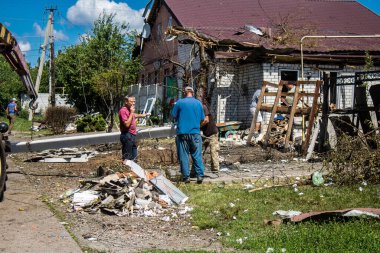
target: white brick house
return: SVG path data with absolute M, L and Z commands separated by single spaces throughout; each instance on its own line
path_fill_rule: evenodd
M 253 1 L 248 5 L 246 1 L 200 0 L 188 1 L 156 0 L 147 19 L 152 28 L 152 38 L 145 42 L 145 47 L 140 53 L 143 59 L 144 70 L 141 76 L 148 77 L 154 59 L 163 59 L 161 50 L 152 50 L 154 43 L 170 48 L 170 54 L 165 55 L 165 59 L 182 64 L 189 63 L 191 57 L 197 56 L 191 65 L 191 73 L 200 72 L 199 45 L 201 44 L 205 47 L 211 70 L 208 76 L 208 90 L 212 91 L 211 108 L 218 122 L 233 121 L 243 121 L 243 127 L 249 127 L 252 118 L 249 107 L 253 93 L 265 81 L 277 83 L 287 75 L 296 80 L 301 80 L 301 62 L 299 42 L 303 35 L 344 34 L 380 34 L 380 17 L 354 1 L 326 1 L 288 0 L 281 3 L 281 9 L 277 1 L 270 0 L 260 3 Z M 304 75 L 313 80 L 321 80 L 325 73 L 333 73 L 337 77 L 353 74 L 364 69 L 367 51 L 373 56 L 374 64 L 373 70 L 380 70 L 380 38 L 375 39 L 348 39 L 316 40 L 304 45 Z M 296 13 L 299 20 L 289 20 L 288 29 L 294 28 L 293 40 L 278 42 L 287 34 L 278 34 L 277 27 L 281 24 L 273 25 L 277 16 L 285 17 Z M 353 106 L 352 86 L 340 86 L 336 91 L 337 107 L 342 109 Z M 156 26 L 177 38 L 172 41 L 165 41 L 165 37 L 158 43 L 155 34 Z M 178 88 L 183 87 L 182 77 L 183 71 L 177 68 L 172 74 L 177 80 Z M 264 35 L 258 35 L 246 31 L 247 24 L 257 27 Z M 149 84 L 165 84 L 163 77 Z M 305 89 L 312 92 L 314 88 L 305 86 Z M 223 8 L 212 7 L 223 4 Z M 264 118 L 268 121 L 268 116 L 264 114 Z M 310 29 L 304 29 L 308 24 Z M 235 57 L 235 53 L 242 53 Z M 197 81 L 194 77 L 194 86 Z M 325 9 L 329 9 L 328 15 Z M 226 57 L 220 57 L 219 53 Z

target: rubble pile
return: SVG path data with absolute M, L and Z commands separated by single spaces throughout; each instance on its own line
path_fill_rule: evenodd
M 34 162 L 51 162 L 55 163 L 78 162 L 88 162 L 88 159 L 93 157 L 97 155 L 98 153 L 97 151 L 87 150 L 88 149 L 68 148 L 62 148 L 58 149 L 51 149 L 45 150 L 39 153 L 34 157 L 27 161 Z
M 84 211 L 90 213 L 96 213 L 101 212 L 107 214 L 121 216 L 146 216 L 144 217 L 156 216 L 164 213 L 165 209 L 172 207 L 176 204 L 176 196 L 171 196 L 160 190 L 159 184 L 156 185 L 157 179 L 165 178 L 155 172 L 148 173 L 144 171 L 148 176 L 148 180 L 138 176 L 133 172 L 125 172 L 108 175 L 99 180 L 81 180 L 82 188 L 68 191 L 61 196 L 61 199 L 66 202 L 71 201 L 71 211 Z M 180 192 L 178 188 L 175 189 Z M 164 180 L 160 180 L 162 183 Z
M 279 120 L 274 120 L 271 125 L 270 130 L 268 141 L 268 145 L 274 148 L 279 149 L 284 148 L 285 145 L 286 135 L 288 127 L 288 123 L 286 119 L 277 119 Z

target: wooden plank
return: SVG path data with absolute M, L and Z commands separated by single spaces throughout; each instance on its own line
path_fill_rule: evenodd
M 296 83 L 296 88 L 293 101 L 292 107 L 290 115 L 288 122 L 288 127 L 286 135 L 285 144 L 285 149 L 287 149 L 289 145 L 290 136 L 292 132 L 294 117 L 297 107 L 298 102 L 300 97 L 298 96 L 300 85 L 298 81 Z
M 270 133 L 271 129 L 271 125 L 273 122 L 274 117 L 277 111 L 278 104 L 282 93 L 283 82 L 282 79 L 279 83 L 277 93 L 273 106 L 269 122 L 268 124 L 268 128 L 265 136 L 264 143 L 264 147 L 266 147 L 267 146 Z
M 307 149 L 309 145 L 311 135 L 314 122 L 318 109 L 318 103 L 319 93 L 320 89 L 321 81 L 317 81 L 315 87 L 314 95 L 313 99 L 311 112 L 309 116 L 308 128 L 307 129 L 305 141 L 304 141 L 302 149 L 304 154 L 307 152 Z
M 304 108 L 296 108 L 295 114 L 297 115 L 302 114 L 309 114 L 311 111 L 311 107 L 308 107 Z M 283 113 L 290 114 L 291 110 L 291 107 L 278 105 L 277 108 L 277 112 Z M 273 105 L 271 104 L 262 104 L 261 107 L 261 111 L 270 112 L 272 111 Z
M 299 92 L 298 96 L 303 97 L 307 97 L 311 96 L 310 97 L 315 95 L 315 93 L 303 92 Z M 277 94 L 277 92 L 266 92 L 265 91 L 264 96 L 276 96 Z M 283 96 L 294 96 L 294 93 L 283 92 L 282 95 Z
M 263 101 L 264 94 L 265 92 L 266 86 L 268 82 L 263 82 L 263 83 L 260 96 L 256 107 L 255 114 L 253 117 L 251 124 L 250 130 L 247 139 L 247 144 L 249 145 L 251 141 L 255 128 L 256 123 L 258 115 L 261 109 L 261 105 Z
M 307 148 L 306 162 L 307 161 L 309 161 L 311 157 L 314 150 L 315 145 L 318 135 L 320 127 L 320 119 L 317 119 L 317 124 L 315 129 L 314 130 L 312 134 L 312 139 L 310 144 Z

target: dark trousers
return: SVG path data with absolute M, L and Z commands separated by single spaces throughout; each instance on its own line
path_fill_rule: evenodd
M 122 159 L 125 160 L 125 159 L 130 160 L 135 160 L 137 157 L 137 151 L 136 136 L 128 132 L 129 133 L 121 133 L 120 137 L 120 141 L 122 145 Z

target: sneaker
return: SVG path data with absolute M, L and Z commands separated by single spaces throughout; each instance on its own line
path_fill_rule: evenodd
M 197 184 L 202 184 L 203 180 L 203 177 L 197 177 Z
M 185 178 L 181 181 L 186 184 L 190 183 L 190 178 Z

